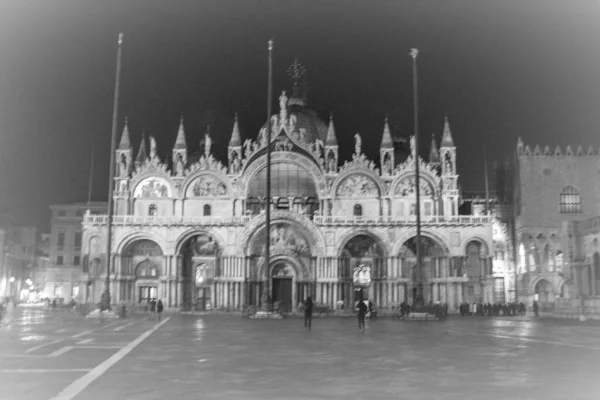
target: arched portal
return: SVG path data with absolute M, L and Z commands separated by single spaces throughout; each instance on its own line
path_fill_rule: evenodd
M 183 302 L 180 306 L 184 309 L 208 310 L 214 308 L 215 304 L 215 275 L 216 267 L 220 250 L 220 246 L 211 234 L 199 232 L 198 234 L 190 237 L 181 245 L 181 249 L 178 258 L 178 272 L 183 280 L 181 297 Z
M 342 288 L 342 293 L 347 294 L 347 298 L 343 299 L 347 307 L 353 307 L 355 303 L 361 300 L 370 300 L 374 303 L 378 304 L 382 304 L 382 289 L 381 281 L 384 275 L 384 271 L 385 251 L 376 239 L 366 234 L 358 234 L 347 241 L 342 250 L 341 257 L 342 270 L 347 271 L 348 281 L 347 287 Z
M 431 282 L 434 279 L 440 278 L 448 276 L 448 255 L 444 247 L 434 239 L 427 236 L 421 236 L 420 247 L 419 245 L 421 263 L 419 267 L 417 264 L 417 242 L 416 237 L 412 237 L 405 241 L 401 247 L 399 255 L 401 262 L 402 276 L 409 278 L 409 287 L 404 292 L 404 296 L 403 301 L 412 300 L 413 303 L 436 302 L 447 301 L 446 287 L 439 284 Z
M 314 289 L 310 281 L 310 265 L 316 246 L 314 238 L 308 228 L 301 224 L 290 220 L 277 219 L 271 223 L 270 232 L 270 264 L 268 270 L 265 261 L 266 239 L 266 232 L 264 224 L 251 235 L 245 252 L 249 260 L 250 279 L 248 283 L 247 292 L 249 305 L 256 306 L 262 305 L 262 299 L 265 289 L 265 284 L 268 283 L 269 294 L 274 302 L 281 302 L 280 305 L 285 311 L 289 311 L 303 301 L 306 296 L 313 294 Z M 267 282 L 267 270 L 270 274 Z
M 122 278 L 118 280 L 118 289 L 115 289 L 115 301 L 119 302 L 124 301 L 141 306 L 145 306 L 151 299 L 161 299 L 165 300 L 165 288 L 161 286 L 159 278 L 163 275 L 165 261 L 162 249 L 155 241 L 147 239 L 138 239 L 127 244 L 122 250 L 117 272 Z
M 552 285 L 548 281 L 544 279 L 540 279 L 536 284 L 534 288 L 534 300 L 538 302 L 542 309 L 546 307 L 551 307 L 555 300 L 554 290 L 553 292 Z

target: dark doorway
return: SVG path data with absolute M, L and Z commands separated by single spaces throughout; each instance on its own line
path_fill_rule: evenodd
M 196 306 L 196 310 L 203 311 L 211 308 L 211 291 L 210 287 L 198 287 L 197 289 Z
M 286 312 L 292 312 L 292 278 L 273 278 L 273 302 L 281 301 L 281 311 Z
M 139 286 L 138 289 L 138 304 L 144 306 L 148 304 L 151 299 L 155 299 L 157 296 L 157 287 L 155 286 Z

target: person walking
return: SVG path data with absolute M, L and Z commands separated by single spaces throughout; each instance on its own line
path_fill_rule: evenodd
M 305 301 L 304 304 L 304 326 L 310 330 L 311 330 L 312 318 L 313 306 L 313 302 L 310 296 L 308 296 Z
M 357 313 L 358 319 L 359 332 L 361 329 L 364 333 L 365 325 L 365 317 L 368 310 L 367 306 L 362 299 L 360 299 L 357 305 L 358 315 Z
M 159 322 L 160 321 L 162 316 L 163 308 L 163 304 L 161 299 L 159 299 L 156 305 L 156 309 Z
M 154 298 L 150 300 L 150 318 L 148 319 L 152 320 L 154 319 L 156 311 L 156 302 Z

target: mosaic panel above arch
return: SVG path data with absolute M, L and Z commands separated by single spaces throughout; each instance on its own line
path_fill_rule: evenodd
M 122 253 L 125 256 L 133 257 L 136 256 L 148 256 L 146 257 L 162 256 L 163 252 L 160 246 L 155 242 L 151 240 L 147 239 L 141 239 L 132 242 L 127 245 L 124 249 Z
M 413 176 L 409 176 L 399 181 L 395 186 L 393 194 L 397 197 L 401 197 L 416 196 L 415 186 L 416 188 L 416 178 Z M 421 178 L 419 183 L 421 196 L 434 196 L 435 192 L 433 187 L 430 182 L 425 179 Z
M 167 198 L 172 196 L 172 191 L 169 183 L 166 179 L 157 177 L 150 177 L 142 180 L 136 187 L 134 191 L 134 197 L 139 198 L 139 197 L 146 198 Z
M 379 197 L 379 189 L 377 183 L 371 178 L 363 174 L 352 174 L 343 179 L 338 185 L 336 191 L 336 197 Z
M 135 271 L 136 278 L 141 279 L 158 279 L 160 275 L 160 268 L 156 265 L 150 260 L 144 260 L 137 265 Z
M 310 257 L 312 252 L 309 239 L 303 230 L 297 225 L 286 222 L 279 222 L 271 225 L 270 238 L 270 252 L 274 255 L 285 254 L 302 257 Z M 263 227 L 251 239 L 249 247 L 249 251 L 250 255 L 264 255 L 266 248 L 266 231 Z
M 206 174 L 196 177 L 188 186 L 186 192 L 186 197 L 190 198 L 193 197 L 223 197 L 228 195 L 228 189 L 226 184 L 219 179 L 211 175 Z

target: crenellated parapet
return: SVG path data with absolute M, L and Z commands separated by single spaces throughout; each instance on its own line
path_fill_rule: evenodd
M 522 157 L 529 157 L 533 156 L 538 157 L 579 157 L 596 156 L 600 155 L 600 150 L 595 150 L 593 146 L 589 145 L 585 151 L 582 145 L 579 145 L 574 152 L 572 146 L 568 145 L 563 149 L 561 146 L 556 146 L 553 150 L 547 145 L 542 148 L 540 145 L 535 145 L 532 150 L 531 146 L 524 144 L 520 137 L 517 142 L 517 156 Z

